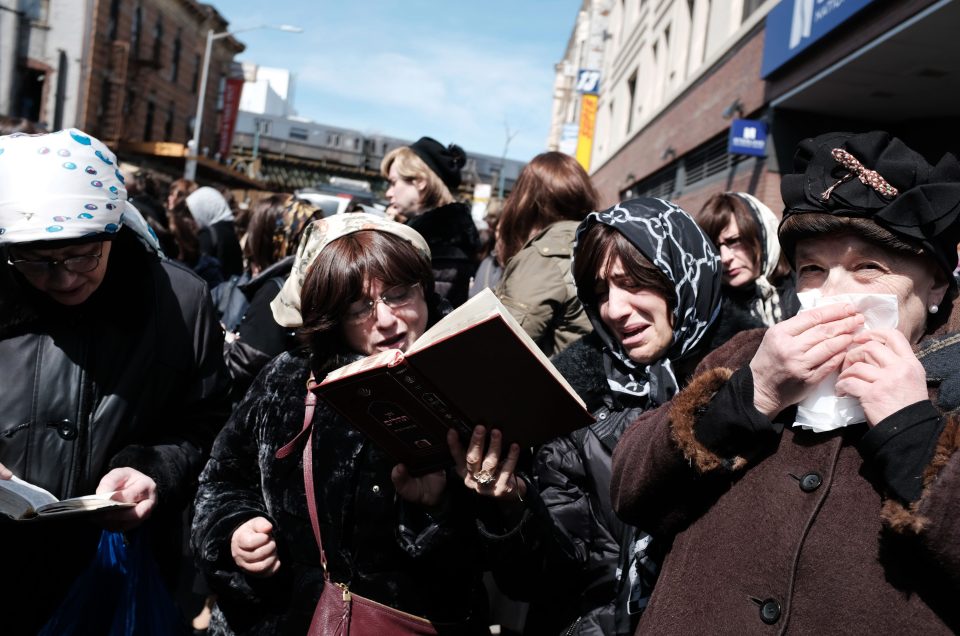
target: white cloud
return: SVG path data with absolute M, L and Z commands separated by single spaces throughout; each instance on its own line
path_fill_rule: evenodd
M 543 148 L 549 124 L 554 66 L 548 55 L 522 41 L 509 42 L 475 33 L 433 32 L 396 28 L 373 17 L 364 23 L 337 30 L 321 25 L 303 25 L 311 34 L 309 47 L 298 41 L 296 56 L 288 50 L 274 50 L 265 58 L 251 61 L 288 68 L 297 74 L 296 109 L 301 115 L 326 123 L 407 138 L 430 134 L 485 154 L 500 155 L 505 139 L 505 120 L 512 132 L 520 131 L 510 144 L 510 157 L 527 159 Z

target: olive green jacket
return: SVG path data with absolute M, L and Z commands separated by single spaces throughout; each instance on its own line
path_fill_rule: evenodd
M 579 223 L 575 221 L 558 221 L 531 238 L 518 253 L 508 261 L 496 293 L 498 297 L 547 356 L 558 353 L 584 335 L 592 331 L 592 327 L 577 296 L 571 269 L 575 231 Z

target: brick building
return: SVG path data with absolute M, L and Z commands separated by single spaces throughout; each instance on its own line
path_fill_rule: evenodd
M 934 160 L 946 151 L 960 150 L 958 99 L 960 95 L 960 43 L 950 29 L 960 23 L 960 2 L 953 0 L 847 0 L 841 3 L 822 0 L 684 0 L 585 0 L 564 64 L 558 66 L 558 83 L 584 66 L 583 53 L 599 46 L 601 78 L 590 172 L 606 204 L 641 194 L 668 198 L 695 212 L 712 193 L 731 190 L 752 192 L 778 213 L 783 208 L 779 193 L 780 173 L 791 170 L 793 150 L 800 139 L 831 130 L 889 130 Z M 767 132 L 766 156 L 755 157 L 727 152 L 731 122 L 738 117 L 757 121 Z M 569 122 L 576 121 L 576 95 L 569 80 L 555 94 L 555 110 Z M 579 23 L 590 18 L 605 21 L 600 38 L 588 39 L 595 31 Z
M 77 127 L 97 136 L 119 153 L 168 156 L 178 161 L 182 172 L 182 151 L 192 135 L 207 31 L 226 32 L 229 25 L 213 6 L 193 0 L 93 0 L 82 2 L 70 0 L 4 0 L 4 5 L 16 4 L 15 10 L 0 13 L 0 31 L 20 34 L 10 58 L 3 56 L 10 73 L 0 75 L 0 95 L 8 95 L 7 101 L 0 101 L 0 113 L 29 117 L 52 129 Z M 235 70 L 233 59 L 245 46 L 231 36 L 216 40 L 212 48 L 200 148 L 217 149 L 222 93 L 226 77 Z M 6 76 L 11 86 L 2 85 Z M 0 46 L 12 46 L 7 39 Z

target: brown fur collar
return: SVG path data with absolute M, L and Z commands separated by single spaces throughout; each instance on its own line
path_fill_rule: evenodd
M 747 464 L 743 457 L 734 457 L 732 461 L 723 459 L 710 451 L 697 440 L 693 429 L 697 418 L 716 393 L 732 376 L 733 370 L 723 367 L 716 367 L 700 374 L 682 391 L 675 396 L 670 407 L 670 420 L 672 424 L 672 437 L 685 456 L 698 471 L 703 473 L 721 468 L 739 470 Z
M 888 499 L 884 502 L 881 513 L 884 523 L 896 532 L 907 534 L 920 534 L 929 523 L 929 519 L 919 512 L 928 498 L 929 493 L 940 472 L 960 446 L 960 413 L 955 412 L 945 416 L 947 420 L 944 428 L 939 438 L 932 460 L 924 472 L 923 479 L 924 486 L 920 499 L 906 506 L 892 499 Z

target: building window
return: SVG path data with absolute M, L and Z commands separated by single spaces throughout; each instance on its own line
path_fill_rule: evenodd
M 268 136 L 272 134 L 272 120 L 268 119 L 260 118 L 255 118 L 254 122 L 256 130 L 260 135 L 266 135 Z
M 109 17 L 108 36 L 111 41 L 117 39 L 118 35 L 120 0 L 111 0 L 109 12 Z
M 179 28 L 173 44 L 172 62 L 171 71 L 171 82 L 177 82 L 178 78 L 181 53 L 182 44 L 181 39 L 181 31 Z
M 151 141 L 153 137 L 153 129 L 155 110 L 155 105 L 153 101 L 148 101 L 147 106 L 144 128 L 144 141 Z
M 164 32 L 162 16 L 157 18 L 153 35 L 154 36 L 152 54 L 152 58 L 155 65 L 160 69 L 161 63 L 161 58 Z
M 615 129 L 615 100 L 611 100 L 609 104 L 609 110 L 608 108 L 609 118 L 608 132 L 607 137 L 608 137 L 607 141 L 612 145 L 614 140 L 613 137 Z
M 219 112 L 223 110 L 224 104 L 225 91 L 226 83 L 226 75 L 221 74 L 218 81 L 218 85 L 216 101 L 216 110 Z
M 764 0 L 744 0 L 743 4 L 743 8 L 742 21 L 746 21 L 750 15 L 751 15 L 763 4 Z
M 309 131 L 306 129 L 294 127 L 291 127 L 289 131 L 289 138 L 294 139 L 306 141 L 309 136 Z
M 132 89 L 127 89 L 125 98 L 122 109 L 123 116 L 130 116 L 134 109 L 134 105 L 135 93 Z
M 727 152 L 727 135 L 723 134 L 710 139 L 661 170 L 629 186 L 630 196 L 644 196 L 668 199 L 675 199 L 687 191 L 703 188 L 709 183 L 723 178 L 745 161 L 756 158 L 743 155 L 735 155 Z
M 42 25 L 47 24 L 49 17 L 49 0 L 34 0 L 33 2 L 25 3 L 20 3 L 22 6 L 23 15 L 32 22 Z M 17 10 L 3 8 L 18 14 Z M 18 3 L 14 2 L 15 8 Z
M 626 133 L 629 134 L 632 129 L 635 106 L 635 100 L 637 81 L 637 71 L 635 70 L 628 80 L 627 85 L 628 94 L 627 99 L 628 111 L 626 125 Z
M 142 6 L 137 6 L 134 12 L 132 21 L 130 50 L 134 59 L 139 59 L 139 48 L 142 32 Z
M 201 67 L 201 57 L 199 54 L 195 54 L 194 61 L 192 83 L 192 91 L 195 95 L 199 89 L 199 83 Z
M 172 100 L 168 107 L 167 115 L 164 130 L 164 140 L 168 141 L 172 140 L 175 117 L 175 104 Z
M 96 110 L 98 119 L 102 129 L 105 129 L 103 120 L 109 115 L 109 105 L 112 94 L 112 87 L 109 78 L 103 78 L 101 85 L 101 95 Z

